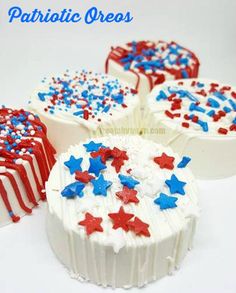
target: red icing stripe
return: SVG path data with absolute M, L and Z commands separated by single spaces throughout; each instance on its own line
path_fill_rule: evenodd
M 3 200 L 5 206 L 13 222 L 18 222 L 20 219 L 20 217 L 15 215 L 12 210 L 10 203 L 8 199 L 7 193 L 5 189 L 1 179 L 0 180 L 0 194 Z
M 150 91 L 155 85 L 165 82 L 165 78 L 164 74 L 158 73 L 153 73 L 147 74 L 141 67 L 139 73 L 129 68 L 129 72 L 133 73 L 136 77 L 136 89 L 138 89 L 140 82 L 140 74 L 145 75 L 149 82 Z M 124 48 L 117 46 L 119 47 L 112 47 L 110 52 L 106 60 L 105 65 L 105 72 L 108 73 L 109 60 L 111 60 L 117 63 L 123 67 L 124 64 L 120 60 L 127 57 L 130 52 L 130 50 Z M 186 66 L 184 69 L 187 73 L 189 78 L 197 78 L 200 64 L 195 54 L 191 51 L 186 48 L 181 47 L 190 54 L 195 63 L 193 67 Z M 136 43 L 136 47 L 137 55 L 142 55 L 143 50 L 151 49 L 155 49 L 156 46 L 155 43 L 146 41 L 140 41 Z M 182 72 L 182 68 L 177 69 L 171 68 L 166 68 L 166 67 L 162 70 L 173 75 L 175 79 L 183 79 Z M 174 42 L 172 42 L 167 45 L 178 45 Z M 127 44 L 130 48 L 132 45 L 132 43 Z M 160 43 L 164 41 L 159 41 Z M 179 58 L 180 60 L 180 55 Z
M 44 187 L 49 175 L 49 173 L 55 162 L 55 150 L 48 140 L 46 135 L 47 131 L 46 126 L 41 122 L 37 116 L 23 110 L 13 110 L 6 108 L 2 108 L 0 111 L 0 123 L 3 127 L 0 130 L 0 158 L 4 159 L 0 161 L 0 167 L 4 167 L 7 169 L 0 175 L 7 177 L 15 193 L 16 198 L 22 210 L 27 213 L 31 213 L 32 212 L 31 208 L 27 207 L 23 200 L 23 196 L 18 186 L 13 174 L 8 171 L 14 169 L 17 173 L 21 181 L 28 199 L 34 206 L 38 205 L 33 189 L 33 186 L 28 177 L 25 167 L 20 161 L 16 164 L 15 161 L 21 159 L 29 165 L 32 176 L 41 200 L 45 200 L 46 196 L 43 192 Z M 4 204 L 13 222 L 19 221 L 19 217 L 14 215 L 8 196 L 13 196 L 8 194 L 4 187 L 3 182 L 1 182 L 0 194 L 3 199 Z M 36 171 L 33 159 L 34 154 L 39 170 L 39 175 Z
M 28 208 L 25 204 L 24 202 L 21 194 L 16 181 L 14 177 L 11 173 L 7 172 L 2 174 L 0 174 L 6 176 L 9 180 L 13 188 L 17 199 L 20 206 L 25 212 L 30 214 L 32 211 L 32 209 Z

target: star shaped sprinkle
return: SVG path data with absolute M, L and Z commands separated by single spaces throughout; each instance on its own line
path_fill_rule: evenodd
M 119 158 L 114 158 L 111 164 L 115 169 L 117 173 L 119 173 L 121 169 L 121 168 L 124 164 L 124 160 Z
M 98 179 L 94 179 L 91 181 L 93 185 L 94 188 L 93 191 L 95 195 L 100 195 L 107 196 L 107 190 L 112 184 L 112 182 L 108 181 L 105 180 L 103 174 L 100 174 L 100 175 Z
M 124 164 L 124 161 L 129 159 L 127 155 L 127 152 L 125 151 L 123 151 L 115 147 L 114 147 L 111 153 L 111 154 L 113 158 L 113 160 L 111 165 L 114 167 L 115 167 L 116 172 L 119 173 L 121 168 Z
M 134 179 L 130 176 L 126 176 L 121 174 L 117 176 L 119 177 L 121 184 L 124 184 L 122 185 L 126 186 L 131 189 L 135 187 L 138 183 L 139 185 L 139 181 L 138 181 Z
M 81 165 L 81 164 L 83 160 L 83 158 L 79 158 L 77 159 L 72 155 L 71 155 L 69 160 L 65 162 L 64 163 L 65 166 L 70 170 L 70 174 L 74 174 L 76 171 L 80 171 L 82 170 Z
M 134 215 L 133 214 L 125 213 L 124 208 L 122 207 L 120 207 L 119 211 L 116 213 L 111 213 L 107 215 L 112 219 L 113 223 L 113 229 L 117 230 L 115 229 L 121 228 L 125 231 L 127 232 L 129 230 L 128 223 L 131 218 L 133 218 Z
M 88 171 L 83 171 L 85 172 L 80 171 L 76 171 L 75 174 L 75 179 L 83 183 L 87 183 L 91 181 L 91 180 L 95 178 L 95 177 L 89 174 Z
M 140 220 L 138 217 L 135 217 L 133 221 L 128 222 L 128 226 L 130 230 L 132 230 L 135 234 L 140 236 L 142 235 L 148 237 L 150 237 L 150 233 L 148 229 L 149 225 Z
M 114 158 L 121 158 L 125 160 L 128 160 L 129 159 L 127 155 L 127 152 L 125 151 L 123 151 L 116 147 L 114 147 L 111 153 Z
M 186 182 L 183 182 L 179 180 L 178 179 L 174 174 L 172 174 L 171 179 L 165 181 L 165 182 L 169 188 L 170 189 L 170 193 L 172 194 L 177 193 L 183 195 L 185 195 L 184 187 L 186 184 Z
M 116 196 L 123 201 L 124 204 L 133 203 L 138 203 L 139 201 L 139 199 L 135 196 L 137 195 L 137 191 L 133 189 L 129 189 L 127 186 L 123 186 L 123 190 L 119 192 L 116 192 Z
M 191 160 L 191 158 L 184 156 L 177 166 L 179 168 L 185 168 Z
M 154 162 L 158 164 L 159 165 L 161 169 L 166 169 L 173 170 L 174 166 L 174 163 L 173 165 L 175 158 L 170 156 L 169 156 L 163 152 L 161 156 L 157 157 L 154 158 Z
M 68 198 L 68 199 L 72 199 L 76 196 L 83 197 L 84 193 L 83 195 L 82 189 L 83 190 L 85 186 L 86 185 L 80 182 L 76 181 L 77 182 L 72 183 L 65 187 L 63 191 L 61 193 L 62 196 Z
M 87 144 L 83 144 L 83 145 L 86 149 L 87 152 L 95 152 L 99 150 L 99 149 L 102 145 L 102 143 L 96 143 L 93 141 L 91 141 Z
M 103 232 L 103 229 L 101 225 L 102 220 L 103 219 L 99 217 L 95 217 L 91 214 L 87 212 L 85 215 L 85 219 L 84 220 L 79 222 L 78 224 L 85 227 L 87 235 L 89 235 L 97 231 L 98 232 Z
M 100 156 L 101 157 L 101 161 L 104 163 L 106 163 L 107 159 L 110 158 L 111 154 L 111 149 L 109 148 L 101 147 L 98 151 L 94 152 L 91 153 L 91 157 L 95 158 Z
M 97 176 L 99 175 L 101 170 L 103 170 L 107 168 L 105 164 L 102 163 L 101 158 L 100 156 L 96 158 L 89 158 L 90 164 L 89 170 L 88 171 L 89 173 L 93 173 Z
M 158 205 L 159 205 L 161 210 L 173 208 L 177 207 L 176 202 L 178 199 L 177 197 L 167 196 L 166 194 L 162 193 L 160 193 L 160 196 L 154 200 L 154 203 Z

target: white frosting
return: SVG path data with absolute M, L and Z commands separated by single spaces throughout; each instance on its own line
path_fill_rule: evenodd
M 31 96 L 29 104 L 29 108 L 34 112 L 38 113 L 43 122 L 47 125 L 48 132 L 48 136 L 58 153 L 66 151 L 70 145 L 75 144 L 88 138 L 104 135 L 118 133 L 126 134 L 127 130 L 134 129 L 136 134 L 139 132 L 140 115 L 139 102 L 139 97 L 130 90 L 125 83 L 121 83 L 115 78 L 107 75 L 83 71 L 77 72 L 71 72 L 67 71 L 64 75 L 60 75 L 57 79 L 67 82 L 71 91 L 68 100 L 74 101 L 68 108 L 65 103 L 60 103 L 55 105 L 51 103 L 52 96 L 52 92 L 59 92 L 64 89 L 62 84 L 55 84 L 51 78 L 45 78 L 40 86 Z M 81 95 L 84 91 L 88 91 L 89 95 L 101 96 L 101 100 L 97 99 L 90 99 L 89 110 L 90 114 L 88 120 L 84 119 L 83 114 L 74 115 L 82 109 L 77 106 L 86 105 L 85 100 L 89 100 Z M 120 93 L 121 89 L 124 93 L 122 105 L 113 101 L 113 96 Z M 101 103 L 106 99 L 106 104 L 111 106 L 107 113 L 104 108 L 98 106 L 98 102 Z M 56 96 L 60 101 L 65 101 L 65 93 L 60 93 Z M 39 99 L 39 93 L 47 94 L 44 101 Z M 82 76 L 88 80 L 83 84 L 80 83 Z M 111 86 L 112 89 L 109 93 L 107 85 Z M 54 106 L 53 110 L 47 106 Z M 87 88 L 92 85 L 96 88 Z M 107 94 L 104 94 L 104 87 L 106 90 Z M 60 138 L 63 132 L 63 140 Z
M 233 159 L 236 155 L 236 132 L 229 130 L 231 124 L 236 117 L 236 113 L 231 106 L 228 99 L 234 100 L 231 95 L 231 91 L 236 91 L 232 86 L 230 91 L 225 91 L 224 95 L 228 100 L 223 101 L 208 93 L 210 85 L 213 81 L 202 79 L 191 79 L 187 80 L 183 80 L 168 82 L 162 85 L 156 86 L 147 98 L 144 121 L 144 128 L 145 130 L 144 137 L 171 147 L 181 155 L 186 155 L 192 157 L 192 162 L 191 167 L 194 173 L 198 178 L 211 179 L 223 178 L 232 175 L 236 173 L 236 165 Z M 182 106 L 180 110 L 170 111 L 171 103 L 166 100 L 155 100 L 162 90 L 165 94 L 169 89 L 180 90 L 186 90 L 194 96 L 200 103 L 200 107 L 206 109 L 206 113 L 202 113 L 197 111 L 189 111 L 189 105 L 194 102 L 186 98 L 182 98 Z M 220 103 L 220 107 L 214 110 L 223 110 L 224 106 L 231 107 L 231 112 L 217 122 L 213 122 L 211 117 L 206 114 L 209 111 L 214 109 L 206 106 L 207 98 L 212 98 L 216 100 Z M 198 116 L 200 120 L 208 123 L 208 131 L 204 132 L 199 124 L 184 119 L 184 114 L 193 114 Z M 199 87 L 199 91 L 203 89 L 209 94 L 206 97 L 196 94 L 197 90 L 191 86 L 193 81 L 203 83 L 205 87 Z M 182 117 L 171 119 L 165 113 L 166 109 L 172 113 L 180 113 Z M 228 130 L 227 135 L 223 135 L 218 132 L 218 128 L 224 128 Z M 181 122 L 189 122 L 189 128 L 184 128 Z M 183 83 L 183 86 L 178 85 L 179 82 Z
M 94 142 L 101 142 L 106 146 L 111 148 L 116 147 L 127 152 L 129 158 L 121 169 L 120 174 L 132 177 L 140 182 L 135 188 L 138 192 L 137 196 L 139 200 L 138 204 L 131 203 L 123 205 L 122 201 L 114 194 L 123 189 L 115 169 L 109 160 L 106 164 L 107 168 L 102 171 L 105 179 L 113 183 L 107 191 L 107 196 L 94 196 L 92 183 L 87 184 L 83 191 L 85 195 L 81 198 L 67 199 L 61 196 L 61 191 L 69 184 L 75 181 L 74 177 L 64 165 L 71 155 L 84 158 L 81 165 L 83 171 L 88 170 L 90 155 L 82 144 L 70 147 L 68 152 L 60 156 L 51 173 L 46 189 L 49 209 L 47 221 L 47 230 L 49 241 L 55 253 L 61 261 L 68 269 L 74 277 L 84 279 L 104 286 L 123 287 L 142 286 L 149 282 L 160 278 L 173 271 L 181 262 L 187 251 L 192 245 L 192 240 L 199 211 L 197 196 L 197 190 L 194 179 L 188 168 L 181 169 L 176 167 L 180 160 L 179 156 L 175 156 L 174 170 L 161 169 L 153 160 L 154 157 L 159 156 L 164 152 L 173 157 L 172 150 L 135 136 L 110 136 L 95 139 Z M 117 213 L 122 204 L 126 213 L 133 213 L 149 226 L 150 237 L 138 236 L 132 231 L 126 232 L 120 229 L 114 230 L 108 213 Z M 174 173 L 178 179 L 187 183 L 185 187 L 186 195 L 171 194 L 178 198 L 176 208 L 163 210 L 153 202 L 161 192 L 170 195 L 169 189 L 165 182 Z M 102 217 L 103 232 L 95 232 L 87 237 L 84 227 L 77 224 L 83 219 L 86 211 L 97 217 Z M 126 172 L 131 168 L 130 175 Z
M 0 166 L 0 173 L 5 173 L 7 170 L 7 168 L 3 166 Z
M 20 165 L 24 162 L 23 161 L 20 157 L 20 159 L 16 159 L 15 162 L 15 164 Z
M 120 79 L 121 80 L 126 82 L 130 84 L 130 86 L 135 87 L 137 83 L 137 76 L 133 73 L 130 71 L 125 71 L 123 67 L 123 66 L 116 62 L 111 59 L 109 59 L 108 64 L 108 69 L 107 73 Z M 139 85 L 137 89 L 141 102 L 142 107 L 143 106 L 145 102 L 145 98 L 150 92 L 150 86 L 149 82 L 147 78 L 144 74 L 140 73 L 139 72 L 140 81 Z M 174 76 L 166 72 L 163 72 L 166 78 L 166 80 L 174 80 Z

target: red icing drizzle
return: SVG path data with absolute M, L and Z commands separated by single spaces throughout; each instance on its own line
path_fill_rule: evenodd
M 160 84 L 165 82 L 165 78 L 164 74 L 154 72 L 147 74 L 144 69 L 140 68 L 139 72 L 133 71 L 135 70 L 129 69 L 128 71 L 133 73 L 136 77 L 136 90 L 138 89 L 140 82 L 140 74 L 145 75 L 149 82 L 150 91 L 156 85 Z M 105 67 L 105 72 L 108 73 L 109 59 L 117 63 L 123 67 L 124 65 L 121 60 L 127 56 L 131 51 L 128 49 L 124 48 L 117 46 L 119 47 L 112 47 L 110 52 L 106 60 Z M 182 49 L 186 51 L 190 54 L 192 59 L 195 61 L 191 68 L 190 66 L 187 66 L 183 69 L 187 72 L 189 78 L 195 78 L 198 76 L 199 66 L 200 64 L 197 57 L 193 52 L 186 48 L 182 47 Z M 154 42 L 146 41 L 140 41 L 136 43 L 137 55 L 142 55 L 142 51 L 148 49 L 155 49 L 156 45 Z M 167 72 L 174 76 L 175 79 L 183 79 L 182 73 L 182 68 L 177 69 L 172 67 L 173 68 L 168 68 L 164 67 L 163 71 Z M 168 45 L 178 45 L 174 42 L 172 42 Z M 131 48 L 132 44 L 131 42 L 126 45 Z M 157 42 L 165 45 L 166 43 L 162 41 Z M 180 56 L 177 58 L 179 59 L 182 57 Z
M 34 182 L 41 200 L 45 200 L 45 195 L 43 191 L 45 183 L 48 178 L 51 169 L 55 162 L 55 151 L 47 138 L 46 134 L 47 130 L 45 125 L 40 120 L 37 116 L 23 110 L 13 110 L 6 108 L 2 108 L 0 111 L 0 132 L 3 128 L 5 130 L 0 133 L 0 167 L 5 167 L 0 175 L 2 177 L 7 177 L 14 191 L 15 195 L 20 207 L 24 212 L 28 213 L 32 212 L 31 208 L 27 207 L 23 199 L 23 195 L 18 187 L 17 182 L 14 176 L 9 170 L 13 170 L 17 173 L 29 202 L 36 206 L 38 205 L 33 189 L 32 183 L 29 178 L 23 162 L 28 163 Z M 10 203 L 10 196 L 4 186 L 2 179 L 0 177 L 0 195 L 11 219 L 15 222 L 19 221 L 19 217 L 15 215 L 12 207 Z M 18 119 L 18 124 L 20 116 L 24 119 L 19 123 L 24 126 L 27 132 L 26 135 L 22 135 L 17 125 L 12 122 L 12 119 Z M 41 178 L 38 177 L 33 161 L 33 154 L 35 157 Z M 11 134 L 12 132 L 20 134 L 20 139 Z M 11 144 L 11 149 L 6 148 Z M 17 165 L 14 160 L 19 160 Z

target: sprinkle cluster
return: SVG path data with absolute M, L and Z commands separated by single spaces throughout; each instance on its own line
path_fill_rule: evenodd
M 202 82 L 195 80 L 191 81 L 179 81 L 176 86 L 169 85 L 163 86 L 156 96 L 156 101 L 162 105 L 164 102 L 165 116 L 175 120 L 185 128 L 191 128 L 205 132 L 212 130 L 217 133 L 223 135 L 236 131 L 236 92 L 230 86 L 226 86 L 211 82 Z
M 72 155 L 64 164 L 71 174 L 75 176 L 76 181 L 68 185 L 62 190 L 61 195 L 68 199 L 73 199 L 78 196 L 80 198 L 84 196 L 84 190 L 89 183 L 93 186 L 93 195 L 107 197 L 107 192 L 113 183 L 105 179 L 104 172 L 109 162 L 115 170 L 122 188 L 115 193 L 118 200 L 120 200 L 122 205 L 117 212 L 109 213 L 108 216 L 113 224 L 113 229 L 120 228 L 127 232 L 132 231 L 139 236 L 150 237 L 149 225 L 133 214 L 125 212 L 124 206 L 130 204 L 139 204 L 140 200 L 138 192 L 135 187 L 141 183 L 135 177 L 130 175 L 131 169 L 127 170 L 125 174 L 121 169 L 129 159 L 127 152 L 116 147 L 112 149 L 94 141 L 88 143 L 83 145 L 89 154 L 89 166 L 87 170 L 82 170 L 81 164 L 84 158 L 76 158 Z M 171 195 L 169 195 L 162 193 L 154 200 L 154 204 L 158 205 L 161 210 L 177 207 L 178 197 L 170 196 L 176 194 L 185 195 L 185 182 L 179 180 L 174 173 L 165 182 L 166 186 L 169 190 Z M 77 224 L 84 226 L 88 235 L 96 231 L 103 232 L 102 221 L 104 220 L 100 217 L 95 217 L 90 213 L 87 212 L 84 219 Z M 174 170 L 175 158 L 163 153 L 161 156 L 153 158 L 154 163 L 162 169 Z M 178 163 L 177 168 L 185 168 L 191 159 L 187 157 L 183 157 L 183 159 Z
M 184 188 L 186 184 L 186 182 L 180 181 L 175 174 L 172 174 L 170 178 L 165 181 L 165 184 L 168 186 L 170 194 L 172 195 L 174 194 L 185 195 L 185 190 Z M 154 201 L 155 204 L 159 205 L 161 210 L 163 210 L 177 207 L 176 203 L 178 199 L 177 197 L 168 195 L 163 193 L 160 193 L 159 197 L 157 197 Z M 174 162 L 175 164 L 175 158 L 167 155 L 167 154 L 163 152 L 162 155 L 154 158 L 154 162 L 159 165 L 160 168 L 163 169 L 173 170 L 175 167 Z M 185 168 L 191 160 L 189 157 L 184 156 L 181 161 L 177 164 L 177 168 Z
M 39 133 L 43 131 L 42 125 L 38 117 L 39 116 L 34 115 L 29 112 L 22 110 L 13 110 L 3 107 L 0 110 L 0 150 L 3 151 L 14 154 L 21 155 L 27 154 L 31 154 L 33 150 L 31 146 L 30 139 L 33 137 L 38 136 Z
M 134 96 L 137 92 L 134 90 L 120 84 L 119 80 L 106 75 L 84 71 L 76 72 L 72 75 L 68 71 L 60 77 L 52 77 L 49 81 L 45 78 L 42 83 L 47 85 L 42 90 L 37 93 L 37 99 L 45 104 L 44 111 L 50 114 L 59 113 L 66 113 L 85 120 L 100 122 L 104 116 L 111 116 L 115 108 L 127 108 L 127 96 Z
M 133 41 L 133 42 L 127 44 L 127 49 L 122 48 L 118 47 L 113 49 L 113 55 L 110 57 L 115 60 L 117 59 L 123 66 L 125 70 L 129 70 L 147 75 L 156 78 L 155 84 L 159 84 L 165 81 L 165 76 L 164 72 L 168 72 L 170 74 L 176 79 L 194 77 L 196 77 L 199 64 L 197 57 L 190 51 L 186 49 L 174 42 L 167 43 L 163 41 L 159 41 L 156 43 L 148 41 L 141 41 L 137 42 Z M 118 57 L 116 59 L 116 52 Z

